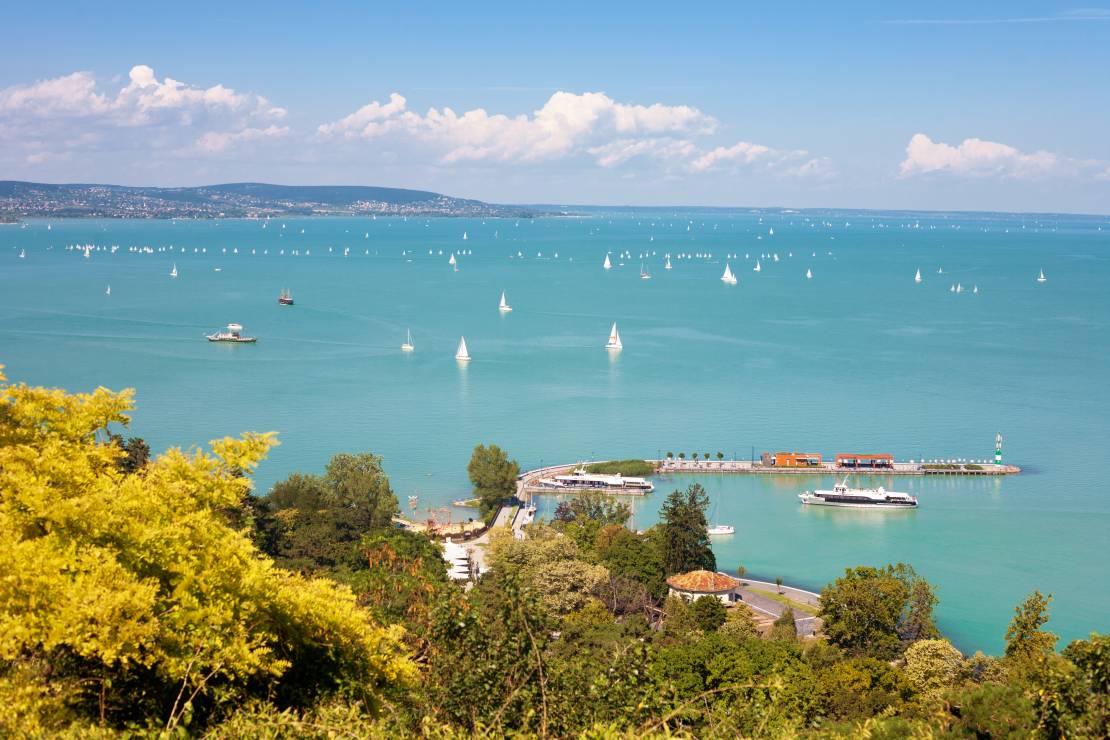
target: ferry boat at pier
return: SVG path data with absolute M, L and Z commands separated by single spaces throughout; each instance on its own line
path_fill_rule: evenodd
M 833 491 L 823 490 L 806 491 L 798 496 L 804 505 L 820 505 L 856 508 L 872 508 L 897 509 L 916 508 L 918 504 L 917 498 L 906 493 L 887 491 L 883 488 L 871 489 L 849 488 L 846 477 L 841 483 L 834 485 Z
M 227 325 L 226 329 L 215 332 L 206 336 L 207 340 L 211 342 L 242 343 L 255 343 L 258 338 L 245 336 L 241 334 L 243 328 L 241 324 L 232 323 Z
M 597 491 L 602 493 L 644 495 L 654 490 L 654 485 L 644 478 L 626 477 L 619 474 L 591 474 L 582 469 L 578 469 L 569 474 L 540 479 L 533 487 L 537 490 L 550 493 L 567 493 L 579 491 Z

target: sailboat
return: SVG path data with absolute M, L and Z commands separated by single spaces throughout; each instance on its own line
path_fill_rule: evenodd
M 169 274 L 171 278 L 176 278 L 178 275 L 178 271 L 176 267 L 176 264 L 174 263 L 171 270 Z
M 608 254 L 606 254 L 603 264 L 603 269 L 607 270 L 611 269 L 612 265 Z
M 643 280 L 650 280 L 651 276 L 649 272 L 646 271 L 643 263 L 641 263 L 640 278 Z
M 922 282 L 922 278 L 920 269 L 918 268 L 915 273 L 914 282 L 918 284 Z
M 279 305 L 286 305 L 290 306 L 294 305 L 294 300 L 291 291 L 286 289 L 282 289 L 279 295 L 278 301 Z
M 466 231 L 464 231 L 462 238 L 464 241 L 469 239 Z
M 506 300 L 506 295 L 504 291 L 502 291 L 500 299 L 499 308 L 500 311 L 505 313 L 510 312 L 513 310 Z
M 979 292 L 978 286 L 976 285 L 974 285 L 972 291 L 973 294 L 978 294 Z
M 606 350 L 619 351 L 623 349 L 623 346 L 618 332 L 616 323 L 614 322 L 612 326 L 608 341 L 606 345 Z
M 719 494 L 714 503 L 713 519 L 714 523 L 706 528 L 707 534 L 711 536 L 718 535 L 730 535 L 735 533 L 735 527 L 731 525 L 719 523 L 719 506 L 720 500 Z
M 664 270 L 671 270 L 672 266 L 669 255 L 668 255 L 665 260 Z
M 26 257 L 25 249 L 21 249 L 19 256 L 19 258 L 23 259 L 27 258 Z
M 457 265 L 457 261 L 454 253 L 451 253 L 450 257 L 449 258 L 449 265 L 453 266 L 453 267 Z
M 401 346 L 401 350 L 404 352 L 413 352 L 415 347 L 412 338 L 410 329 L 406 329 L 406 340 Z
M 811 269 L 807 268 L 806 277 L 808 279 L 812 279 L 812 273 Z
M 963 291 L 962 284 L 958 282 L 956 285 L 955 293 L 962 293 Z
M 111 294 L 111 287 L 112 286 L 108 285 L 106 291 L 106 295 L 110 296 Z
M 731 270 L 730 265 L 727 261 L 726 266 L 723 274 L 720 279 L 727 284 L 732 285 L 737 284 L 737 279 Z
M 761 270 L 761 265 L 759 260 L 757 259 L 756 263 L 753 269 L 754 272 L 760 272 Z
M 1036 280 L 1039 283 L 1046 283 L 1047 279 L 1042 268 L 1040 271 L 1038 276 Z
M 467 362 L 471 360 L 464 337 L 460 337 L 460 342 L 455 357 L 456 360 L 460 362 Z

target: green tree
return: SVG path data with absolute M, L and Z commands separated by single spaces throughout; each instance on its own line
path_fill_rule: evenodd
M 497 510 L 503 501 L 515 495 L 520 468 L 516 460 L 509 460 L 507 455 L 501 448 L 494 444 L 488 446 L 480 444 L 474 448 L 468 467 L 469 478 L 474 488 L 475 495 L 479 500 L 479 508 L 483 517 L 487 517 Z
M 776 586 L 779 594 L 783 594 L 782 587 L 783 583 L 783 579 L 781 576 L 777 576 L 775 579 Z
M 665 595 L 667 589 L 662 555 L 648 535 L 637 534 L 623 527 L 610 526 L 598 534 L 596 550 L 598 559 L 613 575 L 634 580 L 643 585 L 651 596 L 658 599 Z
M 787 640 L 792 641 L 797 638 L 797 631 L 794 612 L 791 607 L 786 607 L 773 624 L 769 637 L 774 640 Z
M 611 524 L 624 525 L 631 515 L 631 507 L 626 503 L 617 501 L 599 492 L 591 491 L 583 491 L 570 501 L 570 509 L 576 519 L 589 519 L 597 522 L 602 526 Z
M 264 501 L 267 513 L 273 516 L 275 533 L 267 539 L 270 554 L 284 567 L 303 572 L 355 570 L 367 567 L 357 545 L 368 534 L 391 527 L 391 519 L 398 509 L 397 499 L 381 466 L 381 457 L 368 453 L 335 455 L 328 463 L 323 476 L 295 473 L 275 484 Z
M 912 696 L 912 688 L 897 670 L 884 661 L 861 657 L 838 662 L 818 672 L 816 689 L 824 714 L 831 719 L 842 720 L 865 719 L 880 714 L 899 710 Z
M 362 701 L 373 712 L 391 687 L 403 688 L 415 678 L 414 665 L 400 654 L 401 629 L 376 627 L 348 590 L 324 579 L 308 579 L 277 569 L 255 549 L 247 533 L 228 524 L 225 512 L 239 505 L 251 490 L 250 474 L 276 441 L 267 433 L 212 441 L 211 452 L 171 450 L 149 462 L 139 474 L 120 472 L 121 448 L 97 442 L 97 434 L 111 423 L 126 423 L 132 395 L 100 389 L 88 395 L 4 383 L 0 374 L 0 566 L 0 705 L 25 728 L 48 734 L 84 724 L 116 728 L 152 725 L 171 732 L 185 724 L 200 730 L 213 718 L 251 699 L 266 699 L 284 707 L 307 707 L 320 696 L 337 693 Z M 26 734 L 10 725 L 6 732 Z
M 674 458 L 674 454 L 671 450 L 666 453 L 666 458 L 669 460 Z
M 723 603 L 716 597 L 711 595 L 707 595 L 697 598 L 692 605 L 694 618 L 698 628 L 705 632 L 714 632 L 725 623 L 727 616 L 727 610 Z
M 922 578 L 913 577 L 910 584 L 910 593 L 905 613 L 899 628 L 899 636 L 904 642 L 909 643 L 937 638 L 940 634 L 935 624 L 933 610 L 938 601 L 930 584 Z
M 933 694 L 956 684 L 965 670 L 965 661 L 963 655 L 949 641 L 942 639 L 926 639 L 912 643 L 905 651 L 905 665 L 903 670 L 907 679 L 918 693 Z
M 902 564 L 884 566 L 881 570 L 867 565 L 846 570 L 844 575 L 822 590 L 820 615 L 823 619 L 825 631 L 831 641 L 853 655 L 868 655 L 887 660 L 898 654 L 904 646 L 903 635 L 908 619 L 912 618 L 914 625 L 931 622 L 931 606 L 934 600 L 927 599 L 922 602 L 912 602 L 915 581 L 920 579 L 910 566 Z
M 737 603 L 729 610 L 724 624 L 719 628 L 719 632 L 737 640 L 742 640 L 757 637 L 759 633 L 750 607 L 743 603 Z
M 124 452 L 124 456 L 120 458 L 119 465 L 121 472 L 128 473 L 134 473 L 145 467 L 149 461 L 151 451 L 149 445 L 141 437 L 130 437 L 125 440 L 122 435 L 109 433 L 109 442 L 118 446 Z
M 665 570 L 668 575 L 702 569 L 716 571 L 716 561 L 711 547 L 707 529 L 706 511 L 709 501 L 708 496 L 701 484 L 693 483 L 684 492 L 676 490 L 669 494 L 662 507 L 660 527 Z
M 743 579 L 747 571 L 746 567 L 742 564 L 737 566 L 736 571 L 738 580 L 741 580 L 740 586 L 743 587 Z
M 1048 607 L 1052 600 L 1052 595 L 1045 596 L 1036 589 L 1024 602 L 1015 608 L 1015 614 L 1010 623 L 1005 636 L 1006 640 L 1005 655 L 1008 661 L 1021 669 L 1028 669 L 1039 660 L 1052 653 L 1058 637 L 1054 634 L 1041 629 L 1049 619 Z
M 719 461 L 723 460 L 725 456 L 723 452 L 719 451 L 715 454 L 718 460 Z
M 1081 728 L 1084 733 L 1092 737 L 1110 737 L 1110 636 L 1101 636 L 1093 632 L 1088 640 L 1075 640 L 1062 651 L 1062 656 L 1076 666 L 1079 681 L 1081 682 L 1087 705 L 1081 720 Z
M 680 452 L 678 456 L 681 460 L 685 460 L 686 456 L 686 453 L 684 452 Z

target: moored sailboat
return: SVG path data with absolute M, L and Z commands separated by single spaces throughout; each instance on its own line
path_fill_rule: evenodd
M 502 291 L 500 298 L 499 307 L 500 312 L 510 312 L 514 309 L 508 304 L 506 297 L 505 291 Z
M 405 342 L 401 346 L 401 350 L 404 352 L 413 352 L 415 347 L 412 338 L 410 329 L 406 329 L 406 338 Z

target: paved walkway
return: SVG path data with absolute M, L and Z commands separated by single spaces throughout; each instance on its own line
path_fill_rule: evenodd
M 773 618 L 779 618 L 788 606 L 764 594 L 774 594 L 780 591 L 779 587 L 773 583 L 744 578 L 741 587 L 735 590 L 741 600 L 757 612 Z M 783 585 L 781 589 L 781 594 L 794 601 L 819 609 L 820 605 L 820 598 L 818 594 L 801 589 Z M 820 627 L 820 619 L 795 608 L 794 613 L 797 633 L 804 636 L 814 634 Z

